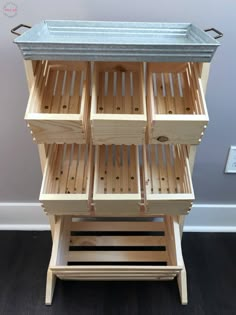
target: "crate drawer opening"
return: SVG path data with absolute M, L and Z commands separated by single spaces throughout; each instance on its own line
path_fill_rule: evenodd
M 102 280 L 116 279 L 119 280 L 126 279 L 135 280 L 139 279 L 166 280 L 172 280 L 184 267 L 177 262 L 176 253 L 175 241 L 173 233 L 173 221 L 169 218 L 161 218 L 155 222 L 133 221 L 128 222 L 107 220 L 105 221 L 82 221 L 75 218 L 66 217 L 59 218 L 56 229 L 59 233 L 55 236 L 60 238 L 56 254 L 50 262 L 50 269 L 61 279 L 81 280 L 85 279 Z
M 116 213 L 118 215 L 126 214 L 130 211 L 139 211 L 141 199 L 139 163 L 138 147 L 133 145 L 129 146 L 123 145 L 119 146 L 111 145 L 108 146 L 102 145 L 96 147 L 95 164 L 94 187 L 93 194 L 93 198 L 97 214 L 105 213 L 110 214 Z
M 145 189 L 147 208 L 147 212 L 151 214 L 156 212 L 160 214 L 185 214 L 190 210 L 194 196 L 190 170 L 186 146 L 182 145 L 153 145 L 144 145 L 144 159 Z
M 49 154 L 46 166 L 41 189 L 40 200 L 42 202 L 46 212 L 57 214 L 69 214 L 74 213 L 89 214 L 90 203 L 92 187 L 92 174 L 93 150 L 91 146 L 83 144 L 73 144 L 55 145 L 57 144 L 49 146 Z
M 88 63 L 84 62 L 42 61 L 38 61 L 35 71 L 34 83 L 31 90 L 25 117 L 28 124 L 35 139 L 38 143 L 65 143 L 71 143 L 75 142 L 84 144 L 86 137 L 88 114 L 89 91 L 88 68 Z
M 95 63 L 94 67 L 92 84 L 91 117 L 92 134 L 94 143 L 97 144 L 133 144 L 142 143 L 147 122 L 146 111 L 145 88 L 143 69 L 143 63 Z
M 197 144 L 202 136 L 209 120 L 203 91 L 200 77 L 196 64 L 192 63 L 149 63 L 147 73 L 147 86 L 148 114 L 150 126 L 149 133 L 151 143 L 156 143 L 160 142 Z

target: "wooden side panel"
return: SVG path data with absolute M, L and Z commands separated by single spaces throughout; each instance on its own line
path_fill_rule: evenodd
M 163 201 L 155 200 L 151 200 L 149 199 L 148 203 L 147 214 L 152 215 L 156 214 L 171 215 L 183 215 L 188 214 L 191 208 L 192 204 L 192 199 L 186 200 L 181 200 L 181 201 L 173 199 L 171 200 Z M 192 197 L 191 195 L 190 198 Z
M 84 128 L 81 123 L 81 120 L 75 118 L 71 120 L 63 120 L 59 119 L 51 120 L 47 120 L 42 118 L 40 119 L 35 119 L 31 116 L 35 115 L 28 115 L 27 121 L 28 121 L 30 129 L 33 137 L 38 144 L 41 144 L 45 143 L 49 144 L 56 143 L 60 144 L 67 143 L 86 143 L 86 136 Z
M 90 215 L 90 212 L 88 208 L 88 198 L 86 198 L 82 195 L 83 196 L 79 195 L 76 196 L 77 200 L 73 200 L 67 199 L 68 195 L 61 195 L 61 200 L 54 195 L 47 195 L 45 199 L 44 195 L 40 195 L 40 202 L 42 202 L 45 209 L 45 212 L 56 215 Z M 48 199 L 50 198 L 51 200 L 46 200 L 46 198 Z
M 199 144 L 206 127 L 208 121 L 204 115 L 201 120 L 196 119 L 192 116 L 188 115 L 184 117 L 179 117 L 175 119 L 171 119 L 166 115 L 155 115 L 155 121 L 152 125 L 152 133 L 150 136 L 150 143 L 157 144 L 162 144 L 162 137 L 166 138 L 165 144 Z

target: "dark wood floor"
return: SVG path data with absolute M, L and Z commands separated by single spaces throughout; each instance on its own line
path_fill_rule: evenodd
M 63 314 L 79 314 L 83 315 L 92 314 L 123 314 L 143 314 L 147 315 L 152 314 L 174 314 L 194 314 L 198 315 L 205 314 L 236 314 L 236 234 L 185 233 L 183 240 L 183 249 L 186 266 L 188 273 L 188 281 L 189 303 L 187 307 L 180 304 L 177 285 L 175 281 L 169 282 L 65 282 L 58 280 L 52 306 L 44 306 L 46 272 L 51 250 L 50 232 L 0 232 L 0 314 L 4 315 Z

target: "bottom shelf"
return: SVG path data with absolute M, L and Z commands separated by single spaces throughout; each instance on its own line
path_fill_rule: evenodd
M 51 304 L 56 277 L 65 280 L 173 280 L 177 275 L 181 296 L 182 304 L 187 304 L 186 275 L 182 255 L 179 228 L 177 218 L 168 216 L 160 216 L 154 220 L 134 219 L 130 220 L 118 218 L 118 221 L 113 219 L 80 219 L 76 217 L 68 216 L 58 216 L 54 232 L 52 254 L 48 271 L 46 298 L 46 304 Z

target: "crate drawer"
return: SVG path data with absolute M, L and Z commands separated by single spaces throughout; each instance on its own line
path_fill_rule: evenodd
M 194 199 L 194 193 L 192 183 L 191 176 L 187 154 L 187 149 L 185 145 L 157 145 L 151 144 L 143 147 L 144 149 L 144 166 L 145 188 L 146 209 L 146 213 L 150 215 L 157 214 L 167 214 L 176 215 L 187 214 L 192 206 L 192 202 Z
M 200 77 L 196 64 L 192 63 L 147 63 L 147 101 L 149 128 L 148 132 L 149 136 L 149 143 L 154 143 L 193 144 L 197 144 L 200 142 L 209 119 Z
M 85 143 L 87 138 L 87 128 L 89 109 L 89 77 L 88 73 L 89 65 L 87 62 L 45 61 L 38 61 L 34 79 L 35 80 L 31 90 L 26 112 L 25 117 L 34 139 L 38 143 Z
M 178 225 L 175 219 L 167 217 L 160 217 L 158 222 L 132 221 L 113 221 L 109 219 L 105 221 L 82 221 L 74 217 L 64 216 L 66 217 L 59 217 L 56 224 L 53 245 L 52 255 L 49 268 L 55 275 L 61 279 L 74 280 L 171 280 L 175 278 L 184 267 L 182 261 L 176 258 L 177 243 L 175 237 L 179 237 L 179 234 L 174 233 L 174 223 L 177 231 Z M 181 257 L 181 248 L 178 248 L 178 258 Z
M 109 146 L 102 145 L 96 147 L 95 160 L 95 168 L 93 192 L 93 199 L 97 216 L 108 215 L 114 216 L 139 215 L 140 209 L 141 196 L 138 147 L 133 145 L 129 146 L 124 145 L 120 146 L 108 145 Z
M 44 173 L 40 195 L 40 199 L 46 212 L 52 214 L 76 214 L 87 215 L 91 214 L 90 207 L 92 188 L 92 174 L 93 152 L 92 146 L 81 144 L 69 144 L 61 145 L 55 144 L 49 146 L 49 153 Z
M 145 86 L 143 68 L 143 63 L 115 63 L 95 62 L 93 72 L 92 81 L 91 120 L 92 139 L 94 144 L 139 144 L 143 143 L 144 139 L 147 122 L 145 92 Z

